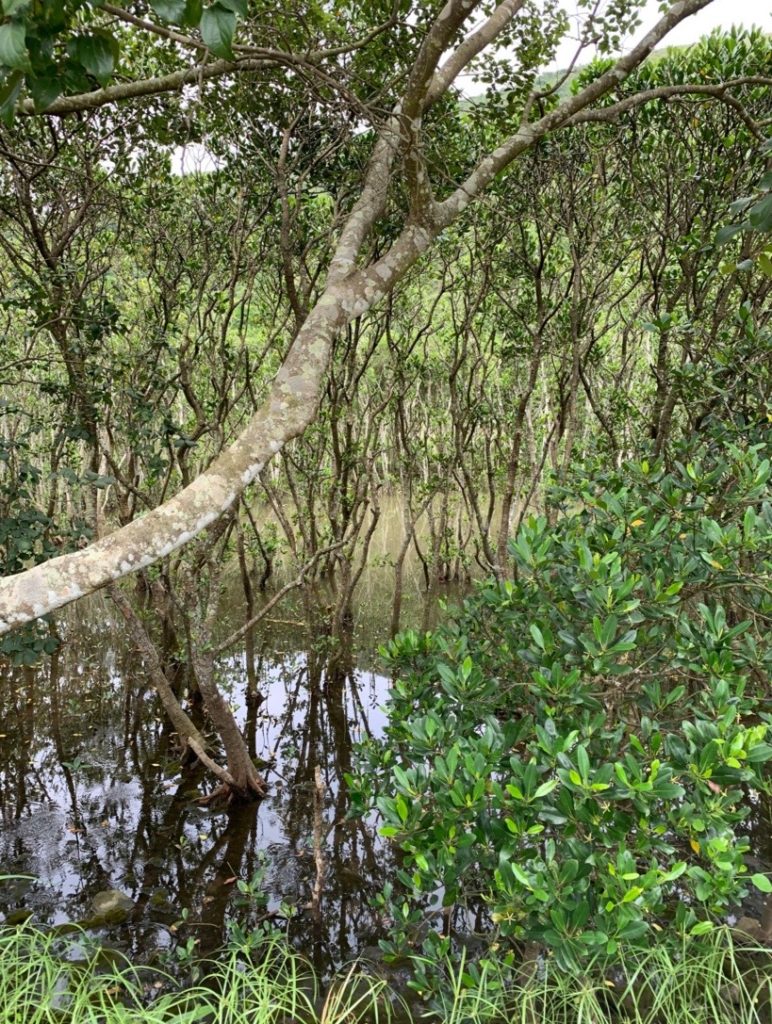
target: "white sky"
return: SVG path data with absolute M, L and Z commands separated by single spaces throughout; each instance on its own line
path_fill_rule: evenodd
M 756 26 L 772 32 L 772 3 L 768 0 L 713 0 L 708 7 L 681 22 L 665 39 L 661 45 L 681 45 L 694 42 L 717 27 L 726 28 L 736 25 L 748 28 Z M 632 44 L 658 21 L 659 0 L 648 0 L 642 11 L 642 24 L 630 39 Z M 576 47 L 566 40 L 561 47 L 556 60 L 551 66 L 557 68 L 567 66 L 573 55 Z M 570 0 L 566 0 L 565 7 L 568 12 L 576 11 L 576 4 Z M 580 63 L 586 63 L 587 58 L 583 56 Z

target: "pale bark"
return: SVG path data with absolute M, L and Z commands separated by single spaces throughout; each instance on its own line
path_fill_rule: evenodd
M 318 402 L 320 383 L 326 367 L 333 336 L 346 319 L 344 308 L 352 299 L 351 284 L 346 290 L 330 288 L 306 321 L 273 384 L 269 397 L 239 438 L 205 472 L 170 501 L 84 549 L 56 558 L 0 582 L 0 633 L 38 617 L 152 563 L 187 543 L 226 511 L 272 455 L 313 420 Z
M 145 567 L 183 546 L 227 511 L 273 455 L 314 420 L 335 333 L 380 301 L 418 260 L 444 228 L 448 227 L 513 159 L 613 89 L 646 58 L 666 34 L 684 18 L 706 6 L 712 0 L 678 0 L 635 48 L 595 81 L 534 123 L 525 125 L 482 160 L 466 180 L 442 203 L 434 203 L 420 224 L 409 221 L 384 257 L 363 271 L 356 264 L 373 224 L 385 208 L 396 157 L 403 151 L 402 111 L 413 109 L 419 114 L 442 54 L 432 45 L 436 39 L 448 46 L 474 2 L 449 0 L 427 37 L 428 41 L 402 102 L 398 104 L 377 139 L 360 196 L 344 226 L 329 269 L 326 288 L 299 331 L 272 386 L 268 398 L 236 441 L 217 458 L 210 468 L 168 502 L 86 548 L 53 559 L 0 581 L 0 635 Z M 131 84 L 114 88 L 130 96 Z
M 426 99 L 426 106 L 430 105 L 444 93 L 465 67 L 497 37 L 511 22 L 525 4 L 525 0 L 503 0 L 479 29 L 466 38 L 435 73 L 429 86 Z

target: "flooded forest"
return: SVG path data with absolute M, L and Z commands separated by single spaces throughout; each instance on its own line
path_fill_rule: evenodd
M 763 1024 L 772 1006 L 772 706 L 769 683 L 772 600 L 772 37 L 762 30 L 725 27 L 688 46 L 668 46 L 668 33 L 710 0 L 663 3 L 446 2 L 102 2 L 0 3 L 0 946 L 1 1024 L 167 1022 L 348 1022 L 427 1014 L 438 1022 L 522 1021 Z M 280 955 L 264 1011 L 232 991 Z M 315 994 L 284 976 L 287 963 L 307 966 Z M 225 956 L 236 966 L 230 982 L 212 980 Z

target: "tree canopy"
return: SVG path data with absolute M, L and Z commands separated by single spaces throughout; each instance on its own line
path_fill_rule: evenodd
M 164 557 L 219 519 L 287 440 L 303 432 L 314 419 L 335 336 L 379 303 L 505 169 L 559 130 L 590 123 L 606 123 L 650 100 L 688 95 L 711 96 L 738 105 L 737 92 L 765 82 L 763 75 L 725 77 L 717 65 L 685 80 L 654 85 L 643 78 L 631 92 L 623 84 L 679 22 L 706 5 L 709 0 L 681 0 L 667 6 L 657 23 L 627 53 L 565 83 L 588 44 L 610 52 L 637 22 L 637 2 L 587 8 L 572 69 L 543 87 L 538 74 L 569 26 L 559 4 L 507 0 L 497 5 L 451 0 L 443 6 L 383 4 L 273 6 L 238 2 L 136 4 L 6 2 L 0 33 L 3 109 L 13 146 L 40 146 L 73 124 L 100 192 L 115 175 L 129 174 L 191 137 L 202 140 L 214 157 L 230 165 L 269 160 L 273 193 L 265 211 L 274 217 L 292 318 L 291 339 L 275 377 L 250 418 L 210 464 L 174 496 L 80 549 L 24 570 L 0 583 L 0 628 L 7 631 Z M 294 230 L 301 217 L 296 198 L 316 193 L 319 213 L 327 216 L 327 253 L 310 273 L 293 251 Z M 58 242 L 38 246 L 49 275 L 62 275 L 61 255 L 81 230 L 88 206 L 63 211 Z M 472 74 L 486 89 L 471 111 L 462 116 L 453 88 L 461 74 Z M 37 178 L 17 162 L 13 172 L 34 206 Z M 94 434 L 86 385 L 76 385 L 84 428 Z M 455 155 L 451 137 L 461 115 L 467 144 Z M 253 203 L 256 196 L 247 183 L 244 202 Z M 269 27 L 276 46 L 263 45 Z M 328 211 L 318 205 L 328 195 Z

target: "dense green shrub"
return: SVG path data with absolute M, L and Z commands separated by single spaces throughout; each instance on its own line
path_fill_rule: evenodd
M 402 895 L 384 894 L 398 932 L 388 951 L 403 952 L 434 898 L 440 897 L 450 921 L 465 909 L 484 907 L 494 928 L 487 937 L 494 948 L 504 940 L 528 940 L 549 947 L 567 968 L 601 951 L 613 958 L 650 940 L 653 931 L 686 937 L 703 934 L 748 892 L 750 881 L 767 893 L 772 887 L 765 875 L 749 876 L 745 861 L 749 843 L 737 827 L 766 783 L 761 770 L 772 755 L 768 693 L 772 505 L 766 499 L 771 465 L 763 444 L 724 440 L 703 444 L 683 462 L 634 464 L 587 479 L 562 493 L 562 513 L 554 526 L 543 518 L 529 518 L 513 542 L 514 579 L 483 584 L 451 621 L 434 634 L 402 633 L 385 652 L 395 672 L 386 739 L 363 749 L 363 768 L 352 783 L 360 809 L 375 804 L 383 817 L 381 832 L 403 850 Z M 434 952 L 449 941 L 432 930 L 427 941 Z

